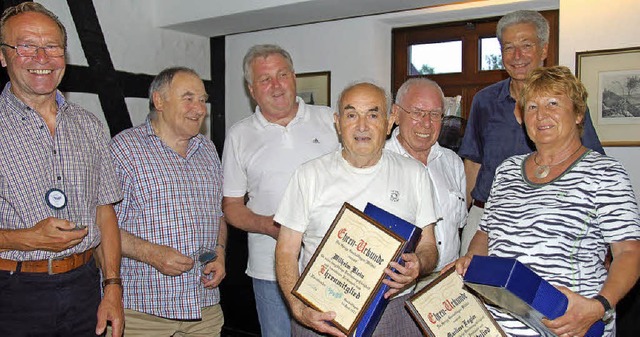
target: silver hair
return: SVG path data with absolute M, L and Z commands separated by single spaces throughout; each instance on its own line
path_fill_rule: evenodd
M 165 90 L 171 83 L 175 75 L 179 73 L 184 73 L 191 74 L 199 78 L 200 78 L 196 71 L 190 68 L 184 67 L 171 67 L 163 70 L 157 75 L 155 77 L 151 83 L 149 89 L 149 102 L 150 118 L 154 119 L 157 114 L 157 110 L 153 101 L 153 94 L 156 92 L 161 92 Z
M 355 82 L 349 85 L 343 89 L 339 96 L 337 101 L 337 105 L 338 111 L 341 116 L 342 112 L 342 102 L 345 94 L 352 89 L 357 86 L 364 85 L 368 85 L 372 87 L 384 96 L 386 115 L 389 116 L 391 111 L 392 98 L 388 91 L 372 82 L 364 81 L 358 81 L 360 82 Z
M 405 81 L 398 90 L 396 95 L 395 102 L 396 104 L 400 104 L 401 101 L 403 101 L 405 96 L 411 87 L 418 86 L 430 86 L 434 88 L 438 93 L 440 97 L 441 101 L 442 109 L 444 110 L 445 101 L 445 97 L 443 92 L 440 86 L 434 81 L 430 79 L 423 77 L 417 77 L 415 78 L 411 78 Z
M 536 30 L 536 34 L 542 46 L 549 42 L 549 23 L 539 12 L 530 10 L 521 10 L 513 12 L 507 14 L 500 19 L 497 25 L 496 31 L 497 37 L 502 46 L 502 34 L 505 28 L 517 24 L 533 24 Z
M 251 67 L 252 62 L 256 59 L 260 57 L 266 58 L 267 57 L 274 54 L 278 54 L 282 56 L 285 60 L 289 66 L 291 72 L 295 72 L 292 59 L 289 53 L 278 45 L 268 44 L 263 44 L 259 45 L 255 45 L 249 49 L 244 57 L 243 62 L 243 67 L 244 77 L 247 84 L 252 84 L 252 79 L 253 75 Z

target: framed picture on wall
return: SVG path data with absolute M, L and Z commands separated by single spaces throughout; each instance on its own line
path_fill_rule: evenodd
M 577 76 L 585 86 L 588 92 L 588 104 L 593 123 L 603 146 L 640 146 L 640 47 L 631 48 L 576 52 L 576 68 Z
M 301 97 L 307 104 L 311 104 L 329 106 L 331 105 L 330 90 L 331 76 L 330 71 L 325 71 L 321 72 L 297 73 L 296 77 L 297 95 Z

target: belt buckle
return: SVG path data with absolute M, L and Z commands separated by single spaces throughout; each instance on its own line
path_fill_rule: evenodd
M 53 257 L 49 257 L 47 260 L 47 271 L 48 275 L 53 275 L 52 264 L 52 263 L 54 259 Z
M 72 255 L 66 255 L 68 256 L 53 257 L 49 257 L 47 260 L 47 271 L 48 275 L 53 275 L 55 274 L 52 269 L 52 262 L 55 260 L 62 260 Z

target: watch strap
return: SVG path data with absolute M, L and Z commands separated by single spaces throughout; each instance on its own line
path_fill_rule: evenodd
M 593 299 L 594 299 L 601 303 L 604 309 L 604 314 L 602 318 L 602 320 L 606 322 L 610 321 L 613 317 L 614 312 L 613 308 L 607 299 L 603 296 L 599 294 L 593 297 Z
M 108 278 L 103 280 L 102 285 L 103 289 L 104 288 L 109 285 L 118 285 L 122 287 L 122 279 L 119 277 L 114 277 L 112 278 Z

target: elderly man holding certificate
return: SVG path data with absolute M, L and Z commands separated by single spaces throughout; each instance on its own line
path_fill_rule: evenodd
M 343 145 L 341 149 L 306 163 L 296 169 L 273 220 L 282 225 L 276 248 L 276 268 L 277 280 L 285 295 L 293 316 L 292 329 L 293 336 L 315 336 L 321 334 L 344 336 L 343 332 L 329 322 L 336 318 L 335 311 L 319 312 L 292 295 L 292 290 L 300 276 L 298 256 L 302 259 L 303 265 L 307 265 L 345 201 L 362 211 L 369 201 L 422 228 L 422 235 L 414 253 L 402 255 L 403 265 L 391 261 L 384 273 L 390 277 L 382 282 L 391 288 L 384 296 L 391 299 L 376 328 L 374 336 L 421 336 L 420 331 L 403 307 L 405 301 L 413 290 L 416 278 L 430 273 L 436 265 L 438 258 L 433 226 L 436 221 L 433 208 L 431 185 L 424 169 L 418 162 L 383 149 L 386 137 L 389 133 L 393 124 L 393 118 L 388 117 L 389 99 L 384 89 L 369 83 L 357 83 L 344 89 L 338 101 L 339 113 L 335 114 L 335 123 Z

